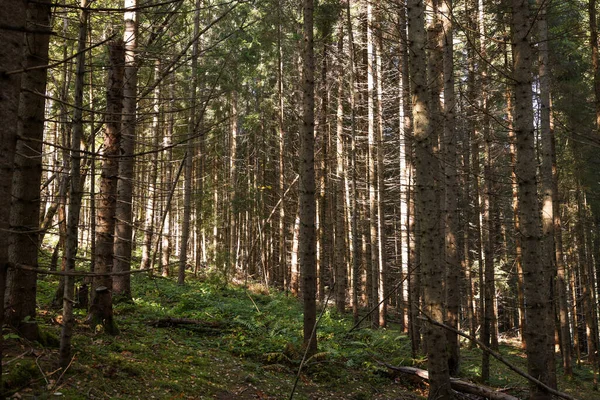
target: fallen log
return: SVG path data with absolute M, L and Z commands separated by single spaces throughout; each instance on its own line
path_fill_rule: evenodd
M 486 399 L 495 400 L 519 400 L 518 398 L 506 393 L 501 392 L 485 386 L 479 385 L 455 378 L 450 379 L 451 388 L 456 391 L 469 394 L 480 396 Z M 428 371 L 414 367 L 400 366 L 395 366 L 378 361 L 378 363 L 392 370 L 418 377 L 428 382 Z

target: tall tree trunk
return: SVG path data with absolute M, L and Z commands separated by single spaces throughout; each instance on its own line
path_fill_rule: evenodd
M 102 170 L 100 180 L 100 190 L 98 194 L 99 205 L 97 214 L 96 245 L 96 273 L 111 273 L 114 260 L 114 243 L 115 221 L 117 198 L 117 177 L 119 169 L 119 162 L 118 158 L 121 138 L 121 115 L 123 107 L 123 85 L 125 54 L 125 49 L 122 42 L 112 42 L 108 43 L 110 65 L 107 88 L 107 113 L 105 118 L 106 126 L 104 137 L 104 146 Z M 118 334 L 118 329 L 113 318 L 112 297 L 112 276 L 106 275 L 104 276 L 94 276 L 92 284 L 92 299 L 89 318 L 92 326 L 102 325 L 108 334 Z
M 429 101 L 431 94 L 428 90 L 426 75 L 426 64 L 427 56 L 425 51 L 427 39 L 424 27 L 425 8 L 421 0 L 407 0 L 408 33 L 410 52 L 410 67 L 412 82 L 413 128 L 415 143 L 415 156 L 416 208 L 420 241 L 420 260 L 423 277 L 423 310 L 431 318 L 437 321 L 443 321 L 444 284 L 444 270 L 436 257 L 439 253 L 441 239 L 439 226 L 440 204 L 436 195 L 434 165 L 438 162 L 433 152 L 434 142 L 436 132 L 431 120 Z M 448 363 L 446 352 L 446 333 L 440 328 L 431 324 L 425 324 L 425 335 L 430 383 L 429 392 L 429 399 L 452 398 L 450 386 Z M 434 15 L 436 19 L 440 16 Z
M 357 149 L 356 142 L 356 115 L 357 111 L 356 106 L 356 90 L 357 71 L 355 55 L 354 36 L 351 20 L 351 0 L 347 0 L 346 6 L 346 19 L 349 41 L 349 51 L 351 68 L 350 75 L 350 97 L 351 119 L 351 146 L 350 150 L 351 190 L 346 197 L 349 204 L 350 220 L 350 227 L 349 231 L 350 235 L 352 265 L 351 298 L 354 323 L 358 322 L 359 316 L 359 306 L 358 301 L 359 297 L 360 277 L 358 224 L 357 191 L 357 170 L 356 153 Z
M 5 233 L 0 236 L 0 302 L 4 300 L 9 258 L 8 248 L 11 237 L 6 233 L 10 227 L 9 223 L 12 187 L 12 179 L 18 132 L 18 110 L 20 101 L 19 97 L 22 73 L 6 74 L 8 72 L 17 70 L 22 67 L 25 40 L 24 33 L 26 26 L 27 1 L 23 0 L 3 2 L 3 10 L 0 14 L 0 42 L 4 45 L 0 46 L 0 91 L 1 95 L 0 108 L 0 120 L 2 124 L 0 131 L 0 228 Z M 0 376 L 2 376 L 2 358 L 3 336 L 0 334 Z M 4 325 L 4 312 L 0 312 L 0 327 Z M 10 27 L 15 29 L 6 29 Z
M 347 178 L 345 163 L 344 138 L 343 134 L 344 104 L 343 100 L 344 90 L 344 79 L 343 63 L 339 62 L 337 68 L 337 102 L 336 125 L 336 156 L 335 160 L 336 164 L 335 191 L 335 260 L 334 264 L 335 274 L 335 296 L 336 308 L 339 313 L 345 313 L 348 270 L 348 262 L 345 230 L 345 198 L 344 183 Z M 343 43 L 344 36 L 343 31 L 344 25 L 340 23 L 338 43 L 338 53 L 340 60 L 343 55 Z
M 181 230 L 181 239 L 179 259 L 178 280 L 178 285 L 183 285 L 185 282 L 185 272 L 187 264 L 188 252 L 188 243 L 190 234 L 191 214 L 192 192 L 193 161 L 194 147 L 194 139 L 196 132 L 196 111 L 198 76 L 198 42 L 200 18 L 200 0 L 197 0 L 194 21 L 194 36 L 195 40 L 192 47 L 192 60 L 191 71 L 192 77 L 189 90 L 191 94 L 186 148 L 184 172 L 184 194 L 183 205 L 184 209 Z M 217 207 L 216 203 L 213 207 Z
M 316 334 L 312 335 L 316 322 L 316 274 L 315 197 L 314 146 L 314 68 L 313 9 L 313 0 L 303 0 L 303 40 L 302 97 L 302 123 L 300 127 L 300 163 L 299 167 L 300 181 L 299 212 L 300 219 L 299 242 L 299 260 L 302 282 L 302 292 L 304 304 L 304 344 L 307 348 L 309 356 L 317 352 Z
M 544 265 L 540 252 L 542 242 L 536 180 L 536 158 L 535 154 L 532 91 L 532 78 L 530 66 L 533 61 L 533 52 L 529 39 L 530 32 L 529 3 L 525 0 L 512 0 L 513 79 L 515 87 L 515 109 L 514 124 L 517 147 L 516 173 L 519 187 L 519 208 L 523 253 L 524 293 L 527 306 L 525 310 L 526 318 L 525 334 L 527 345 L 526 349 L 529 373 L 548 385 L 552 384 L 553 371 L 552 366 L 554 330 L 552 322 L 552 309 L 550 299 L 551 282 L 550 266 Z M 541 387 L 531 384 L 530 389 L 530 399 L 545 399 L 550 396 Z
M 42 141 L 44 129 L 45 98 L 36 93 L 46 93 L 47 69 L 42 67 L 48 64 L 49 34 L 41 32 L 50 31 L 50 0 L 40 2 L 29 4 L 29 16 L 27 26 L 38 33 L 27 32 L 26 39 L 28 44 L 25 51 L 25 69 L 34 68 L 22 75 L 20 101 L 17 126 L 19 138 L 15 156 L 15 168 L 13 173 L 12 204 L 10 215 L 10 226 L 16 232 L 9 236 L 9 263 L 16 265 L 21 264 L 38 267 L 40 203 L 40 188 L 42 173 Z M 16 269 L 8 271 L 6 293 L 4 299 L 5 323 L 12 325 L 28 340 L 37 340 L 39 336 L 38 326 L 35 320 L 36 306 L 37 273 Z
M 554 207 L 554 203 L 557 199 L 557 195 L 554 191 L 553 176 L 553 148 L 554 134 L 551 124 L 551 100 L 550 96 L 551 84 L 549 58 L 549 45 L 547 16 L 549 3 L 544 0 L 537 0 L 539 11 L 537 20 L 538 36 L 539 82 L 540 98 L 539 102 L 540 114 L 541 156 L 540 179 L 542 199 L 542 256 L 551 276 L 551 282 L 555 282 L 557 275 L 557 264 L 555 256 Z M 560 305 L 554 295 L 557 291 L 554 283 L 551 288 L 551 297 L 553 301 L 553 311 Z M 551 380 L 556 387 L 555 365 L 550 366 L 552 374 Z M 555 358 L 551 357 L 550 361 L 555 364 Z M 570 346 L 562 341 L 561 348 L 565 345 Z M 562 331 L 561 336 L 566 335 Z
M 383 300 L 387 298 L 388 290 L 388 261 L 386 245 L 387 239 L 386 233 L 385 208 L 385 174 L 384 151 L 384 132 L 383 97 L 383 68 L 382 63 L 383 41 L 383 35 L 381 23 L 381 2 L 378 0 L 377 5 L 379 9 L 378 15 L 376 19 L 375 48 L 377 105 L 376 109 L 377 121 L 376 153 L 377 205 L 377 233 L 378 243 L 377 247 L 378 251 L 377 256 L 379 265 L 377 278 L 379 282 L 378 286 L 377 301 L 379 305 L 379 319 L 378 323 L 380 327 L 385 327 L 387 322 L 387 307 L 388 301 Z
M 284 116 L 284 97 L 283 93 L 284 87 L 283 57 L 282 36 L 282 0 L 278 0 L 278 15 L 279 19 L 277 41 L 277 63 L 278 67 L 277 72 L 277 84 L 278 106 L 277 122 L 278 134 L 278 161 L 279 165 L 278 174 L 279 205 L 278 234 L 279 275 L 280 279 L 278 282 L 282 288 L 287 287 L 289 280 L 286 263 L 287 259 L 286 232 L 285 226 L 286 210 L 284 197 L 285 193 L 285 165 L 284 161 L 285 153 L 284 149 L 285 145 Z
M 379 281 L 379 273 L 380 269 L 378 256 L 377 207 L 377 184 L 376 159 L 375 126 L 375 82 L 373 24 L 373 19 L 372 2 L 366 1 L 366 48 L 367 102 L 367 125 L 368 129 L 367 133 L 368 139 L 367 172 L 369 223 L 370 263 L 371 286 L 369 289 L 369 309 L 373 310 L 371 317 L 372 326 L 375 328 L 379 326 L 379 318 L 378 295 L 380 282 Z
M 81 205 L 81 153 L 80 148 L 83 135 L 83 122 L 82 117 L 83 95 L 85 72 L 85 53 L 87 30 L 89 15 L 89 0 L 81 0 L 81 8 L 79 19 L 78 51 L 76 58 L 76 67 L 75 90 L 73 117 L 73 126 L 70 147 L 70 170 L 69 203 L 64 260 L 65 272 L 71 272 L 75 270 L 76 259 L 78 247 L 78 230 Z M 65 369 L 71 361 L 71 343 L 74 321 L 73 313 L 74 295 L 74 277 L 65 275 L 64 280 L 63 309 L 63 323 L 61 331 L 59 357 L 59 365 Z
M 594 91 L 595 100 L 596 124 L 596 130 L 600 129 L 600 57 L 598 37 L 597 18 L 597 4 L 596 0 L 589 0 L 588 6 L 589 14 L 590 40 L 592 62 Z
M 447 270 L 447 296 L 446 324 L 458 330 L 461 293 L 460 292 L 460 267 L 458 247 L 459 229 L 459 220 L 460 214 L 458 206 L 459 191 L 458 176 L 459 163 L 456 144 L 457 140 L 455 129 L 455 109 L 456 105 L 454 85 L 453 38 L 453 28 L 452 21 L 453 7 L 452 0 L 448 0 L 442 3 L 440 13 L 449 17 L 443 19 L 444 95 L 444 139 L 445 207 L 445 262 Z M 459 370 L 460 354 L 459 337 L 453 332 L 447 331 L 448 358 L 449 374 L 457 377 Z
M 143 245 L 142 248 L 142 257 L 140 269 L 149 269 L 153 267 L 152 248 L 154 229 L 155 212 L 157 200 L 157 192 L 156 188 L 158 173 L 158 159 L 159 141 L 162 131 L 161 99 L 160 84 L 154 89 L 153 109 L 152 126 L 151 133 L 152 137 L 150 171 L 148 185 L 148 194 L 145 213 Z M 155 77 L 160 76 L 160 60 L 156 60 L 155 65 Z M 153 274 L 153 269 L 148 272 Z
M 122 157 L 119 163 L 119 173 L 116 216 L 115 249 L 114 272 L 126 272 L 131 270 L 131 259 L 133 244 L 133 174 L 135 161 L 133 156 L 135 149 L 136 136 L 137 78 L 137 33 L 138 29 L 137 14 L 137 9 L 138 0 L 124 0 L 124 9 L 132 9 L 124 13 L 125 30 L 124 34 L 125 56 L 124 89 L 122 133 L 120 154 Z M 131 299 L 130 274 L 114 276 L 113 285 L 114 295 L 127 300 Z

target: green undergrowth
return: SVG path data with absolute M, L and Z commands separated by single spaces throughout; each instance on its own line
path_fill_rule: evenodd
M 86 313 L 76 309 L 77 326 L 73 340 L 74 358 L 66 373 L 56 367 L 59 351 L 54 347 L 27 342 L 9 333 L 4 380 L 7 393 L 24 398 L 62 397 L 72 399 L 100 398 L 105 399 L 288 399 L 302 358 L 302 311 L 300 301 L 285 293 L 261 289 L 213 284 L 211 280 L 189 279 L 185 286 L 177 286 L 171 279 L 153 278 L 140 274 L 132 276 L 133 301 L 115 304 L 115 317 L 120 333 L 115 337 L 85 325 Z M 305 361 L 296 392 L 295 399 L 416 399 L 426 395 L 426 385 L 408 376 L 392 372 L 379 363 L 427 368 L 425 360 L 411 358 L 409 339 L 393 325 L 381 330 L 361 329 L 348 333 L 352 325 L 351 316 L 338 314 L 334 309 L 326 309 L 320 321 L 318 332 L 319 352 Z M 57 279 L 46 277 L 39 282 L 39 327 L 50 335 L 59 335 L 60 311 L 49 308 L 57 286 Z M 526 392 L 527 382 L 493 359 L 491 384 L 521 398 Z M 481 357 L 479 350 L 462 347 L 462 377 L 477 382 Z M 582 366 L 571 381 L 561 382 L 561 388 L 584 400 L 597 397 L 581 395 L 583 387 L 591 386 L 592 375 Z M 501 354 L 525 370 L 525 359 L 520 349 L 504 345 Z

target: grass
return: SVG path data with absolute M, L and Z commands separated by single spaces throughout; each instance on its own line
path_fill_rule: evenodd
M 168 279 L 134 275 L 132 279 L 133 303 L 119 303 L 114 308 L 121 334 L 113 337 L 84 324 L 85 312 L 78 310 L 76 331 L 73 341 L 74 359 L 66 374 L 56 368 L 58 349 L 27 342 L 8 331 L 3 382 L 10 382 L 9 392 L 25 398 L 45 398 L 61 396 L 70 399 L 102 398 L 127 399 L 284 399 L 289 397 L 302 356 L 302 312 L 300 302 L 284 293 L 267 292 L 259 287 L 251 288 L 216 285 L 207 280 L 189 280 L 183 288 Z M 347 334 L 352 324 L 351 318 L 328 309 L 324 314 L 318 330 L 319 352 L 306 362 L 294 399 L 417 399 L 426 396 L 426 385 L 389 371 L 378 364 L 377 359 L 396 365 L 407 365 L 425 368 L 424 359 L 411 359 L 409 339 L 393 327 L 377 330 L 363 329 Z M 57 283 L 56 278 L 44 277 L 39 282 L 39 324 L 46 333 L 59 336 L 59 311 L 49 308 Z M 490 384 L 509 391 L 519 398 L 526 394 L 526 381 L 493 360 Z M 576 368 L 576 376 L 570 381 L 560 381 L 560 388 L 584 400 L 598 397 L 590 390 L 592 377 L 586 365 Z M 477 381 L 481 354 L 479 350 L 462 347 L 462 378 Z M 519 367 L 526 369 L 524 355 L 515 347 L 503 346 L 500 351 Z M 191 319 L 199 323 L 158 328 L 153 322 L 165 318 Z

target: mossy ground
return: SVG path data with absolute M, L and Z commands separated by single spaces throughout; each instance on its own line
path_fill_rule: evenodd
M 214 285 L 209 280 L 189 279 L 183 288 L 168 279 L 134 275 L 133 280 L 133 303 L 120 303 L 115 306 L 115 318 L 121 333 L 114 337 L 84 324 L 85 312 L 77 309 L 77 325 L 73 342 L 74 358 L 66 374 L 57 368 L 58 349 L 24 341 L 6 330 L 4 382 L 11 376 L 22 375 L 22 379 L 7 386 L 8 393 L 19 398 L 44 398 L 61 396 L 70 399 L 289 399 L 301 357 L 302 314 L 300 302 L 284 293 L 268 292 L 263 288 Z M 426 396 L 426 385 L 405 376 L 394 374 L 379 365 L 377 359 L 396 365 L 410 365 L 425 368 L 424 360 L 411 359 L 408 338 L 393 326 L 376 331 L 361 329 L 348 335 L 352 320 L 329 309 L 324 314 L 319 327 L 319 353 L 308 360 L 300 378 L 294 399 L 417 399 Z M 58 281 L 46 276 L 39 283 L 39 321 L 41 329 L 49 335 L 58 335 L 60 330 L 60 311 L 48 308 Z M 521 397 L 526 394 L 527 382 L 493 360 L 491 384 Z M 592 376 L 586 365 L 581 365 L 571 381 L 560 380 L 560 388 L 581 399 L 596 399 L 598 393 L 591 391 Z M 481 352 L 463 347 L 462 377 L 477 381 Z M 525 360 L 520 348 L 503 346 L 501 353 L 525 370 Z M 151 323 L 163 318 L 185 318 L 199 323 L 159 328 Z

